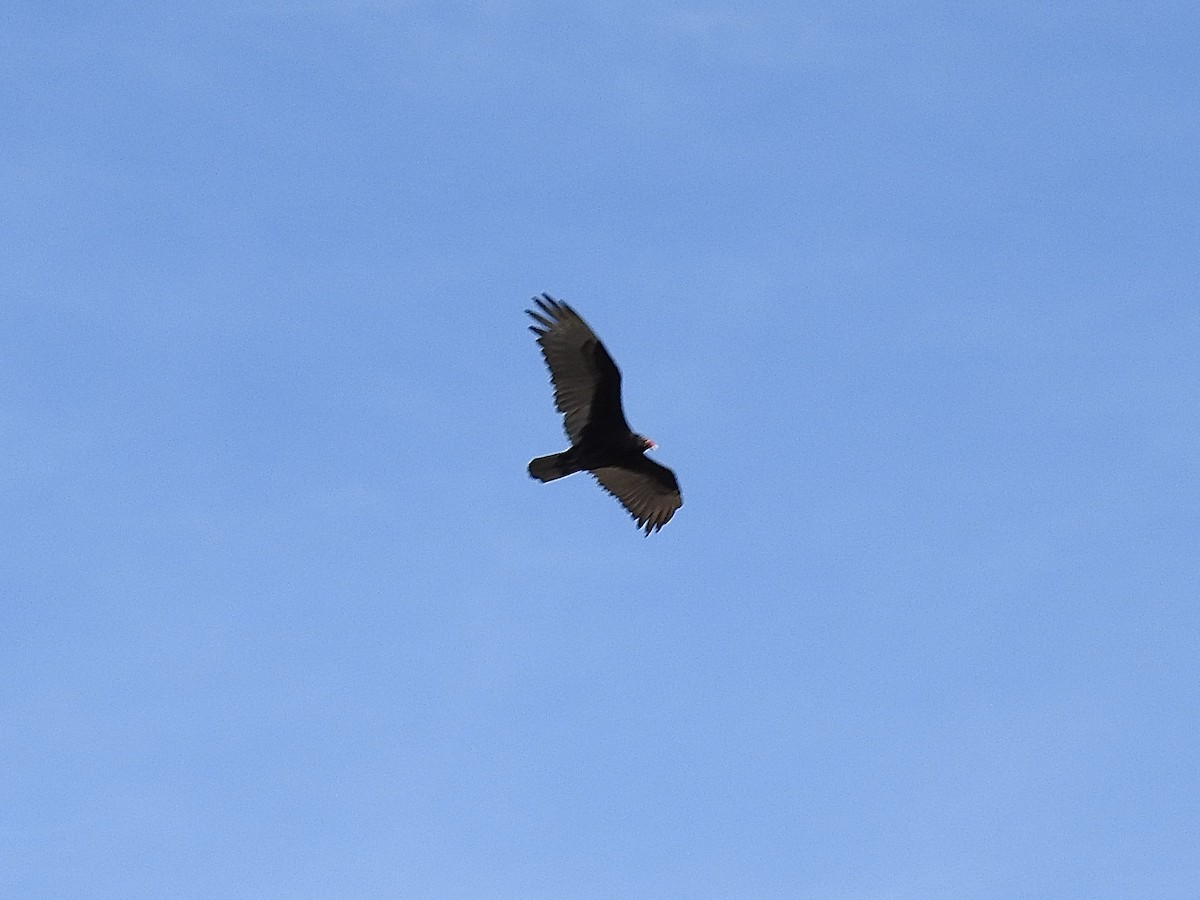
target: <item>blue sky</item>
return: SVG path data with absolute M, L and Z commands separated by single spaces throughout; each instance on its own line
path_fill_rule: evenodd
M 823 900 L 1195 897 L 1200 878 L 1200 500 L 1195 449 L 1200 435 L 1200 15 L 1193 3 L 465 3 L 252 1 L 203 5 L 7 3 L 0 32 L 0 303 L 0 480 L 0 894 L 17 897 L 813 898 Z M 601 335 L 624 372 L 626 413 L 680 477 L 686 505 L 662 533 L 644 539 L 617 505 L 582 475 L 543 487 L 524 475 L 527 459 L 565 446 L 544 369 L 521 310 L 542 290 L 570 301 Z

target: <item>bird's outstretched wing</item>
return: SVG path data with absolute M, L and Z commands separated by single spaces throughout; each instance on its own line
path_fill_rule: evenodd
M 578 443 L 586 428 L 616 434 L 630 432 L 621 405 L 621 375 L 616 365 L 598 338 L 580 316 L 568 305 L 545 294 L 533 300 L 541 312 L 525 310 L 538 324 L 529 328 L 535 335 L 549 369 L 555 392 L 555 406 L 564 417 L 564 430 L 572 443 Z
M 602 487 L 616 498 L 635 520 L 639 528 L 644 530 L 647 535 L 662 528 L 682 505 L 681 493 L 676 477 L 670 469 L 641 456 L 636 462 L 624 465 L 594 469 L 592 473 Z

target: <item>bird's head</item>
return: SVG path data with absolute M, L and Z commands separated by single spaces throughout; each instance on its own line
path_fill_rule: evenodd
M 650 439 L 641 435 L 635 435 L 636 439 L 640 448 L 643 452 L 656 449 L 658 445 Z

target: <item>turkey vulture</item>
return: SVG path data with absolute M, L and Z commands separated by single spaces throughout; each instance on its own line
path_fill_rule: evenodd
M 645 457 L 644 452 L 656 446 L 652 441 L 630 430 L 621 407 L 621 373 L 597 336 L 570 306 L 546 294 L 532 299 L 540 311 L 525 310 L 539 324 L 531 326 L 549 369 L 554 389 L 556 409 L 564 416 L 564 429 L 572 447 L 562 452 L 532 459 L 527 468 L 530 476 L 545 483 L 581 471 L 591 472 L 603 489 L 617 498 L 647 536 L 667 523 L 682 504 L 679 486 L 673 471 Z

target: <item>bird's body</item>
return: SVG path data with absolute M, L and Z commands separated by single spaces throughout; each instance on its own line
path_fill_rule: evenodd
M 656 445 L 631 430 L 626 422 L 621 401 L 621 374 L 602 343 L 572 308 L 545 294 L 533 300 L 541 312 L 526 311 L 539 324 L 531 326 L 551 374 L 557 408 L 564 417 L 564 428 L 572 446 L 565 451 L 533 459 L 528 468 L 530 476 L 545 483 L 580 471 L 589 471 L 606 491 L 616 497 L 647 535 L 665 525 L 683 503 L 678 483 L 671 470 L 645 457 L 645 451 Z

